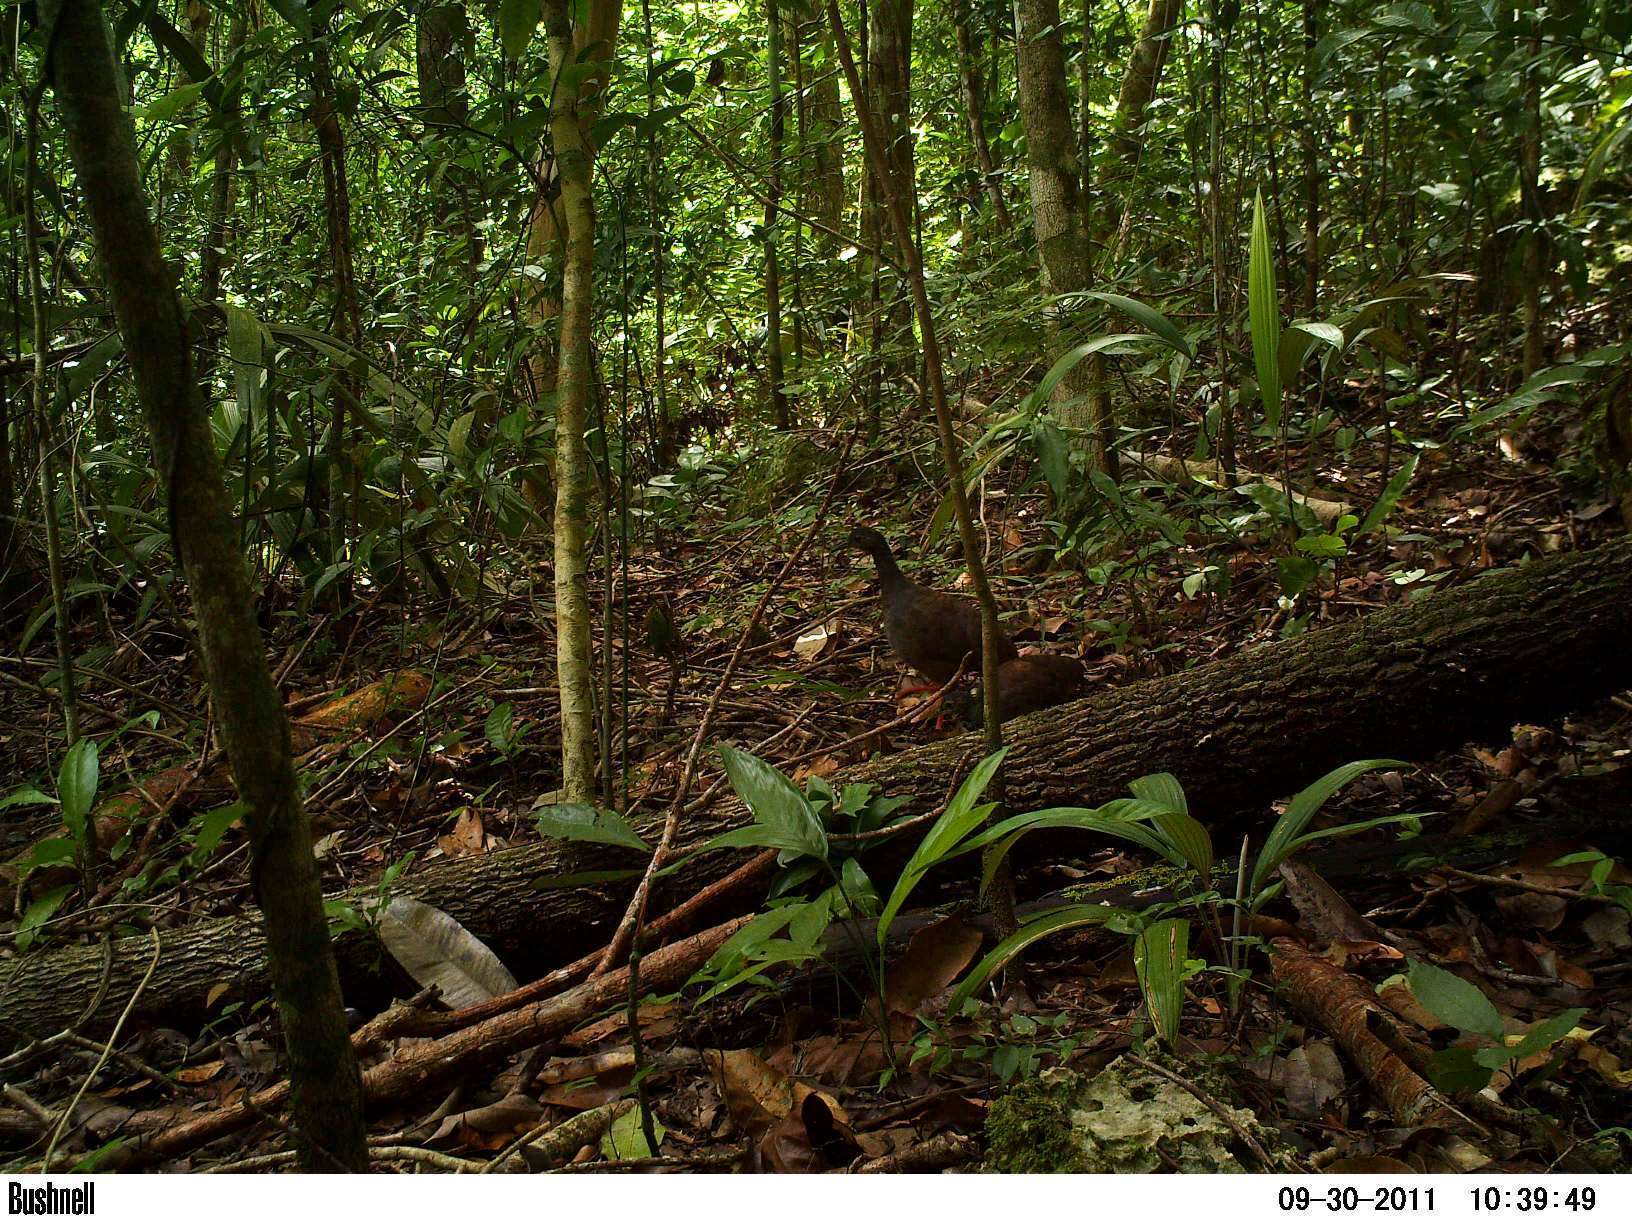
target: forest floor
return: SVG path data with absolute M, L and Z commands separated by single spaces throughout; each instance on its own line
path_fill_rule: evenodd
M 1461 851 L 1410 865 L 1398 833 L 1380 829 L 1344 846 L 1354 861 L 1386 864 L 1358 875 L 1334 860 L 1325 919 L 1302 896 L 1268 911 L 1289 932 L 1302 928 L 1321 960 L 1370 985 L 1374 1005 L 1466 1071 L 1446 1049 L 1492 1046 L 1463 1013 L 1425 1005 L 1414 963 L 1453 969 L 1488 1005 L 1515 1058 L 1496 1065 L 1478 1109 L 1405 1117 L 1360 1070 L 1342 1032 L 1287 1003 L 1287 965 L 1260 959 L 1239 998 L 1209 969 L 1190 979 L 1175 1058 L 1156 1054 L 1127 935 L 1101 930 L 1043 941 L 962 1014 L 945 1017 L 945 989 L 978 958 L 979 934 L 957 911 L 921 932 L 889 974 L 920 986 L 868 1004 L 808 967 L 790 984 L 694 1006 L 686 994 L 640 1009 L 644 1078 L 661 1148 L 651 1155 L 629 1102 L 637 1060 L 621 1013 L 585 1025 L 534 1057 L 519 1057 L 433 1098 L 393 1101 L 372 1120 L 382 1167 L 470 1170 L 497 1157 L 571 1168 L 760 1168 L 780 1170 L 1023 1167 L 1074 1092 L 1116 1093 L 1142 1116 L 1098 1156 L 1105 1168 L 1271 1167 L 1361 1171 L 1627 1168 L 1632 1076 L 1632 941 L 1627 906 L 1603 892 L 1632 882 L 1623 861 L 1603 868 L 1590 852 L 1625 859 L 1632 702 L 1619 697 L 1550 724 L 1361 780 L 1325 809 L 1326 822 L 1410 811 Z M 1384 534 L 1355 540 L 1332 574 L 1289 610 L 1276 579 L 1277 541 L 1245 535 L 1232 551 L 1198 534 L 1106 558 L 1099 583 L 1057 560 L 1046 495 L 999 465 L 977 490 L 997 595 L 1019 646 L 1089 655 L 1094 688 L 1167 673 L 1354 617 L 1527 556 L 1572 549 L 1611 529 L 1614 512 L 1573 502 L 1553 475 L 1563 427 L 1540 420 L 1499 447 L 1433 437 Z M 372 883 L 392 866 L 487 854 L 536 838 L 534 811 L 559 785 L 547 549 L 520 548 L 492 570 L 479 611 L 448 618 L 364 594 L 360 612 L 338 621 L 281 608 L 269 618 L 280 680 L 295 716 L 410 668 L 434 678 L 430 701 L 331 752 L 307 777 L 327 889 Z M 922 545 L 937 506 L 930 450 L 897 448 L 854 461 L 806 559 L 772 598 L 723 697 L 707 740 L 752 750 L 801 783 L 939 736 L 932 710 L 895 697 L 900 673 L 881 639 L 870 565 L 839 542 L 860 521 L 884 529 L 918 582 L 956 589 L 962 566 L 952 531 Z M 614 756 L 627 761 L 625 810 L 662 810 L 746 617 L 814 518 L 828 475 L 731 507 L 731 473 L 699 484 L 657 541 L 633 546 L 610 644 L 621 675 Z M 67 1047 L 68 1057 L 1 1058 L 0 1150 L 13 1168 L 39 1162 L 58 1114 L 76 1100 L 59 1152 L 94 1153 L 137 1119 L 184 1118 L 227 1107 L 280 1074 L 276 1026 L 265 1006 L 222 1013 L 198 1035 L 153 1026 L 125 1032 L 104 1066 L 99 1042 Z M 189 648 L 159 617 L 139 628 L 117 603 L 77 628 L 92 666 L 81 683 L 89 732 L 105 738 L 103 794 L 206 755 L 210 741 Z M 108 930 L 175 925 L 250 908 L 246 846 L 235 829 L 200 859 L 196 800 L 183 796 L 158 817 L 107 829 L 116 886 L 89 910 L 75 897 L 34 932 L 32 954 Z M 0 690 L 0 777 L 51 788 L 43 751 L 59 719 L 37 647 Z M 1022 899 L 1136 876 L 1144 856 L 1118 849 L 1030 867 L 1018 881 Z M 263 1122 L 162 1168 L 287 1166 L 287 1134 Z M 1348 501 L 1362 517 L 1385 485 L 1384 456 L 1364 442 L 1344 468 L 1322 467 L 1308 491 Z M 14 807 L 0 833 L 0 857 L 12 859 L 55 832 L 48 814 Z M 545 1158 L 540 1129 L 598 1109 L 564 1155 Z M 0 902 L 0 930 L 16 930 L 44 877 L 18 893 L 15 870 Z M 665 614 L 677 629 L 673 660 L 653 653 Z M 1522 1034 L 1563 1016 L 1570 1021 L 1534 1050 Z M 1211 564 L 1229 572 L 1185 594 L 1185 579 Z M 692 793 L 723 785 L 712 753 Z

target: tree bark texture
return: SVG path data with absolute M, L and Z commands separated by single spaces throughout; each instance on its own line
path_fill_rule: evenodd
M 971 30 L 973 19 L 970 0 L 960 0 L 954 22 L 960 82 L 976 165 L 984 191 L 992 206 L 994 219 L 1000 232 L 1007 232 L 1012 227 L 1012 220 L 1003 192 L 1003 187 L 985 130 L 985 107 L 984 84 L 974 52 Z
M 1052 297 L 1090 289 L 1092 273 L 1081 195 L 1081 168 L 1078 164 L 1078 137 L 1073 125 L 1061 37 L 1058 0 L 1015 0 L 1020 109 L 1025 134 L 1034 230 L 1039 252 L 1044 292 Z M 1091 468 L 1105 468 L 1107 427 L 1105 398 L 1091 396 L 1095 365 L 1079 361 L 1055 388 L 1053 413 L 1064 427 L 1080 430 Z M 1048 310 L 1055 350 L 1063 350 L 1066 341 L 1056 305 Z
M 556 390 L 556 493 L 554 525 L 557 667 L 561 709 L 562 792 L 567 802 L 594 802 L 596 782 L 596 745 L 594 727 L 593 659 L 588 588 L 588 549 L 592 474 L 586 434 L 593 375 L 590 348 L 593 311 L 595 221 L 592 185 L 594 153 L 583 108 L 585 83 L 560 81 L 563 70 L 578 63 L 578 46 L 569 20 L 569 0 L 546 0 L 543 17 L 554 77 L 551 125 L 565 234 Z M 606 20 L 603 10 L 621 8 L 620 0 L 594 2 L 586 28 L 617 24 Z
M 1007 798 L 1011 811 L 1102 803 L 1125 794 L 1129 781 L 1151 772 L 1170 771 L 1186 786 L 1194 812 L 1219 834 L 1268 821 L 1268 805 L 1349 759 L 1390 755 L 1417 760 L 1505 730 L 1517 719 L 1540 720 L 1576 709 L 1632 684 L 1632 539 L 1622 538 L 1593 550 L 1498 571 L 1357 620 L 1166 677 L 1141 681 L 1008 723 Z M 617 851 L 554 842 L 429 865 L 405 881 L 405 891 L 452 914 L 509 960 L 517 973 L 562 962 L 606 942 L 622 913 L 624 897 L 606 886 L 540 893 L 533 881 L 583 870 L 635 865 Z M 137 1009 L 144 1015 L 196 1016 L 213 985 L 228 984 L 227 999 L 250 997 L 265 988 L 265 943 L 255 922 L 225 918 L 167 934 L 159 970 Z M 100 949 L 85 944 L 18 960 L 0 983 L 0 1039 L 47 1035 L 73 1020 L 101 979 Z M 979 734 L 967 734 L 868 762 L 844 773 L 840 782 L 873 782 L 884 794 L 914 796 L 907 810 L 928 811 L 983 754 Z M 113 975 L 98 1024 L 110 1023 L 139 980 L 151 950 L 145 937 L 116 941 Z M 654 901 L 655 911 L 686 897 L 734 866 L 735 857 L 722 853 L 682 868 Z M 728 796 L 692 818 L 684 834 L 693 846 L 746 819 L 741 804 Z M 362 983 L 379 958 L 372 940 L 352 934 L 337 943 L 348 982 Z M 1024 848 L 1042 854 L 1063 846 L 1039 836 Z M 641 825 L 653 837 L 663 818 L 659 812 Z
M 208 416 L 200 401 L 187 328 L 172 269 L 165 264 L 141 182 L 133 130 L 122 104 L 110 36 L 100 7 L 89 0 L 60 0 L 42 7 L 42 17 L 55 25 L 51 63 L 58 108 L 159 471 L 165 479 L 171 531 L 193 601 L 202 659 L 223 744 L 244 804 L 256 890 L 266 924 L 252 924 L 254 973 L 262 984 L 270 973 L 289 1051 L 298 1147 L 308 1168 L 366 1168 L 360 1078 L 348 1035 L 306 816 L 292 767 L 289 723 L 269 671 Z M 84 1006 L 96 984 L 72 995 L 59 981 L 55 991 L 71 1008 Z M 24 1016 L 8 1003 L 0 1005 L 0 1018 L 23 1025 Z M 123 998 L 129 1001 L 139 979 L 132 979 Z

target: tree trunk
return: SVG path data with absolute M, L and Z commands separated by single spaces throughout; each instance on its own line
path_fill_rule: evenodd
M 1543 365 L 1543 332 L 1540 305 L 1540 293 L 1546 244 L 1544 207 L 1542 203 L 1540 179 L 1541 127 L 1541 45 L 1539 36 L 1533 36 L 1525 46 L 1530 60 L 1525 70 L 1522 99 L 1523 113 L 1519 152 L 1521 205 L 1527 228 L 1524 240 L 1522 303 L 1524 333 L 1521 377 L 1527 379 Z M 1535 24 L 1539 19 L 1534 12 L 1521 13 L 1523 19 Z
M 1314 95 L 1318 69 L 1316 54 L 1319 31 L 1319 0 L 1303 0 L 1303 32 L 1304 38 L 1303 91 L 1306 110 L 1301 124 L 1304 161 L 1304 297 L 1306 314 L 1313 319 L 1317 307 L 1320 272 L 1320 251 L 1319 234 L 1321 199 L 1318 141 L 1320 126 L 1317 122 Z
M 121 102 L 111 41 L 100 7 L 89 0 L 61 0 L 42 7 L 42 18 L 54 25 L 53 79 L 60 113 L 154 453 L 154 468 L 164 476 L 171 532 L 193 600 L 203 663 L 221 736 L 245 809 L 257 896 L 265 917 L 264 937 L 256 931 L 256 978 L 270 974 L 287 1043 L 294 1090 L 295 1141 L 307 1168 L 366 1169 L 360 1077 L 349 1039 L 306 816 L 292 765 L 288 722 L 268 668 L 207 413 L 200 402 L 187 329 L 172 270 L 165 264 L 140 180 L 133 130 Z M 7 1006 L 0 1009 L 10 1022 L 27 1027 L 26 1015 Z M 92 996 L 94 985 L 70 1001 L 71 1010 Z
M 653 377 L 656 398 L 655 465 L 658 471 L 666 471 L 674 465 L 679 451 L 677 428 L 669 407 L 667 356 L 667 295 L 665 277 L 665 259 L 669 241 L 661 186 L 663 161 L 656 130 L 648 134 L 646 163 L 647 193 L 651 232 L 651 272 L 653 288 L 654 334 Z M 656 110 L 655 49 L 649 0 L 642 0 L 642 9 L 647 79 L 646 98 L 648 115 Z
M 1516 720 L 1543 720 L 1584 706 L 1632 684 L 1632 539 L 1622 538 L 1596 549 L 1501 570 L 1364 618 L 1167 677 L 1142 681 L 1007 723 L 1007 801 L 1012 811 L 1102 803 L 1125 794 L 1129 781 L 1151 772 L 1172 771 L 1190 793 L 1194 810 L 1220 835 L 1267 821 L 1269 804 L 1351 758 L 1389 755 L 1419 760 L 1504 731 Z M 623 910 L 623 899 L 600 887 L 539 893 L 537 879 L 630 863 L 613 850 L 553 842 L 425 866 L 403 882 L 405 891 L 452 914 L 522 973 L 567 961 L 606 942 Z M 228 999 L 252 997 L 265 986 L 265 943 L 253 921 L 225 918 L 167 933 L 157 974 L 136 1006 L 142 1016 L 196 1017 L 214 985 L 228 984 Z M 100 950 L 87 944 L 20 959 L 0 984 L 0 1016 L 25 1033 L 43 1035 L 71 1023 L 102 977 Z M 905 811 L 924 811 L 981 755 L 980 737 L 964 734 L 846 770 L 840 782 L 872 782 L 882 794 L 918 796 Z M 152 951 L 146 939 L 117 940 L 109 991 L 95 1022 L 105 1028 L 131 996 Z M 653 900 L 655 913 L 731 870 L 735 858 L 719 854 L 685 866 Z M 690 819 L 686 832 L 693 846 L 746 819 L 739 801 L 726 797 Z M 337 945 L 350 984 L 361 986 L 379 959 L 371 939 L 348 934 Z M 655 837 L 662 812 L 640 823 L 643 834 Z M 1029 853 L 1061 849 L 1039 835 Z
M 959 0 L 954 19 L 959 74 L 963 98 L 977 169 L 985 192 L 991 204 L 995 221 L 1000 231 L 1007 232 L 1012 226 L 1012 219 L 1004 197 L 1002 184 L 985 130 L 985 110 L 984 85 L 974 54 L 970 27 L 973 21 L 970 0 Z
M 1183 11 L 1183 0 L 1150 0 L 1140 38 L 1131 53 L 1119 93 L 1108 146 L 1110 164 L 1095 179 L 1102 192 L 1110 187 L 1120 193 L 1121 208 L 1105 207 L 1097 209 L 1098 225 L 1088 222 L 1095 241 L 1112 245 L 1106 268 L 1123 258 L 1134 222 L 1135 180 L 1145 141 L 1141 131 L 1149 104 L 1154 100 L 1166 61 L 1169 38 Z
M 562 71 L 578 63 L 578 50 L 570 22 L 568 0 L 545 0 L 544 19 L 554 86 L 551 123 L 565 236 L 556 385 L 556 495 L 554 524 L 557 666 L 561 711 L 562 793 L 567 802 L 594 802 L 596 773 L 592 650 L 588 582 L 589 507 L 592 484 L 591 465 L 585 438 L 593 376 L 590 348 L 592 322 L 595 225 L 592 185 L 594 154 L 583 104 L 592 82 L 561 82 Z M 621 0 L 593 0 L 585 29 L 617 26 L 616 16 L 608 22 L 605 10 L 621 8 Z M 610 56 L 610 46 L 602 43 L 595 54 Z
M 773 421 L 778 429 L 787 429 L 791 423 L 787 397 L 783 389 L 785 381 L 782 329 L 781 292 L 776 233 L 782 193 L 781 159 L 785 123 L 781 68 L 782 54 L 782 32 L 777 0 L 765 0 L 767 39 L 768 145 L 769 161 L 768 188 L 765 201 L 763 246 L 765 262 L 764 285 L 766 309 L 766 362 Z
M 811 26 L 811 40 L 822 69 L 810 85 L 807 99 L 802 102 L 808 109 L 805 119 L 810 161 L 808 180 L 811 188 L 812 216 L 833 230 L 841 230 L 845 211 L 844 144 L 845 132 L 830 32 L 819 17 Z M 828 235 L 819 235 L 816 240 L 819 249 L 830 252 L 837 241 Z
M 432 139 L 452 138 L 448 148 L 456 150 L 468 118 L 469 102 L 465 56 L 469 33 L 463 0 L 453 3 L 434 3 L 420 12 L 416 33 L 416 67 L 421 116 Z M 449 161 L 445 180 L 457 197 L 457 206 L 452 212 L 451 229 L 458 255 L 464 262 L 470 276 L 474 277 L 482 257 L 482 241 L 476 228 L 474 189 L 469 171 Z M 432 210 L 446 216 L 446 210 Z
M 555 390 L 560 355 L 547 340 L 562 306 L 550 278 L 527 278 L 522 302 L 525 318 L 534 338 L 528 356 L 529 384 L 535 402 Z M 553 150 L 542 156 L 537 171 L 538 193 L 527 222 L 527 264 L 544 268 L 557 267 L 562 259 L 563 226 L 560 175 Z M 606 66 L 612 64 L 622 13 L 622 0 L 589 0 L 586 22 L 573 31 L 573 54 L 580 57 L 589 46 L 598 46 L 597 61 Z M 579 124 L 587 135 L 599 114 L 608 72 L 602 68 L 577 85 Z M 530 500 L 537 506 L 540 490 L 524 487 Z
M 1015 0 L 1020 109 L 1026 140 L 1033 225 L 1039 250 L 1044 291 L 1052 296 L 1084 291 L 1091 286 L 1091 265 L 1081 197 L 1081 176 L 1066 80 L 1058 0 Z M 1092 396 L 1094 365 L 1079 361 L 1057 386 L 1053 398 L 1055 417 L 1066 427 L 1081 431 L 1090 469 L 1103 470 L 1106 466 L 1110 423 L 1105 398 Z M 1058 324 L 1058 306 L 1048 311 L 1056 349 L 1064 348 L 1065 338 Z
M 223 136 L 215 157 L 212 174 L 211 203 L 204 249 L 201 256 L 201 280 L 203 301 L 209 305 L 220 300 L 224 273 L 228 263 L 228 246 L 231 240 L 237 148 L 231 120 L 236 115 L 238 91 L 224 92 L 223 103 L 232 113 L 227 116 L 228 133 Z M 231 59 L 242 46 L 247 36 L 248 22 L 244 15 L 235 13 L 229 30 L 228 49 L 222 64 Z
M 330 274 L 332 279 L 335 337 L 355 348 L 361 345 L 361 319 L 355 277 L 345 142 L 335 103 L 336 99 L 329 49 L 329 32 L 325 29 L 312 41 L 313 115 L 323 175 Z M 346 562 L 361 484 L 361 467 L 357 453 L 363 383 L 348 363 L 334 378 L 328 441 L 330 566 Z M 336 608 L 349 603 L 352 576 L 343 573 L 330 585 Z

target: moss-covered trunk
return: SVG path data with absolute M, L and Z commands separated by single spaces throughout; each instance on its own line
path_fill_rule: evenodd
M 59 0 L 41 9 L 55 30 L 51 65 L 58 107 L 159 471 L 164 475 L 172 535 L 192 596 L 205 672 L 224 744 L 246 812 L 257 892 L 265 919 L 264 951 L 288 1046 L 298 1144 L 308 1168 L 366 1168 L 360 1081 L 348 1034 L 306 820 L 292 765 L 288 722 L 267 666 L 207 413 L 200 402 L 187 329 L 172 270 L 165 264 L 143 191 L 131 125 L 121 103 L 109 33 L 99 6 L 88 0 Z M 7 1004 L 0 1015 L 41 1037 L 61 1026 L 25 1012 Z M 72 992 L 59 982 L 56 993 L 72 1008 L 82 1007 L 92 991 Z

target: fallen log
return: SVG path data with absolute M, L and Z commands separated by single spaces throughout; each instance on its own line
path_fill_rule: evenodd
M 1006 724 L 1008 801 L 1014 810 L 1102 802 L 1123 794 L 1132 778 L 1165 769 L 1180 777 L 1195 809 L 1220 832 L 1267 815 L 1267 805 L 1342 762 L 1362 756 L 1424 757 L 1506 729 L 1519 718 L 1542 721 L 1632 685 L 1632 539 L 1619 538 L 1596 549 L 1493 572 L 1357 620 L 1170 676 L 1130 684 Z M 428 865 L 402 882 L 400 890 L 452 914 L 527 977 L 605 944 L 627 898 L 603 885 L 539 893 L 536 879 L 631 863 L 610 849 L 551 842 Z M 222 985 L 218 1004 L 265 991 L 264 940 L 257 914 L 167 931 L 162 962 L 138 1012 L 176 1019 L 199 1014 L 212 990 Z M 0 1046 L 55 1032 L 71 1023 L 102 980 L 101 953 L 88 945 L 41 951 L 0 970 Z M 962 735 L 868 762 L 838 780 L 873 782 L 888 794 L 916 796 L 907 810 L 928 811 L 980 752 L 978 735 Z M 117 940 L 109 989 L 93 1023 L 107 1024 L 129 1000 L 151 949 L 145 938 Z M 725 852 L 687 864 L 655 899 L 661 909 L 685 898 L 731 869 L 738 860 Z M 349 935 L 336 948 L 344 978 L 353 991 L 378 971 L 379 953 L 368 936 Z M 741 803 L 726 795 L 692 819 L 684 833 L 692 845 L 745 820 Z M 639 826 L 650 835 L 661 821 L 659 813 Z

